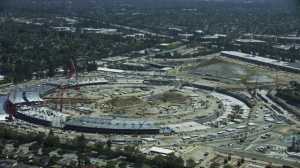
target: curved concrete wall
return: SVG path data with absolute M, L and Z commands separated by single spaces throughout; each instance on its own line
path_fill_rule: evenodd
M 18 119 L 26 121 L 32 123 L 39 125 L 47 126 L 51 126 L 51 122 L 46 120 L 41 119 L 26 115 L 19 112 L 16 112 L 15 117 Z
M 81 126 L 66 124 L 64 128 L 66 130 L 70 130 L 83 132 L 96 133 L 108 133 L 129 134 L 159 134 L 160 129 L 159 128 L 155 129 L 113 129 L 101 128 L 93 127 Z M 183 86 L 187 86 L 205 90 L 214 91 L 233 97 L 241 101 L 247 105 L 247 106 L 252 107 L 251 101 L 246 98 L 242 96 L 228 91 L 224 89 L 212 87 L 211 86 L 203 85 L 192 83 L 183 83 L 182 87 Z M 30 116 L 17 112 L 16 114 L 16 118 L 32 123 L 39 125 L 47 126 L 51 126 L 51 123 L 52 122 Z M 159 82 L 161 81 L 156 80 L 145 80 L 147 84 L 152 84 L 154 85 L 163 84 Z M 171 80 L 163 80 L 164 85 L 165 84 L 173 84 L 177 81 Z M 214 115 L 208 116 L 204 119 L 200 119 L 200 121 L 207 119 L 212 119 L 216 117 L 215 113 Z M 51 89 L 50 92 L 55 90 Z
M 231 92 L 227 90 L 219 88 L 216 88 L 211 86 L 203 85 L 192 83 L 184 83 L 183 86 L 187 86 L 194 87 L 200 89 L 212 91 L 214 91 L 230 96 L 235 98 L 241 101 L 247 105 L 247 106 L 252 107 L 253 107 L 253 104 L 252 104 L 250 99 L 241 95 L 234 93 Z
M 99 133 L 110 134 L 114 133 L 123 134 L 159 134 L 159 129 L 116 129 L 98 128 L 93 127 L 79 126 L 71 125 L 67 125 L 63 128 L 66 130 L 70 130 L 82 132 L 95 133 Z

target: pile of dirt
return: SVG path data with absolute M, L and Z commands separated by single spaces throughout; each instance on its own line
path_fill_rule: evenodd
M 133 96 L 124 96 L 122 97 L 116 97 L 109 100 L 104 104 L 106 104 L 113 107 L 126 107 L 135 106 L 140 104 L 144 104 L 144 101 L 137 97 Z
M 184 95 L 183 94 L 176 91 L 167 91 L 161 94 L 156 95 L 155 98 L 152 99 L 156 102 L 158 101 L 166 103 L 172 103 L 181 104 L 186 102 L 190 100 L 190 98 Z

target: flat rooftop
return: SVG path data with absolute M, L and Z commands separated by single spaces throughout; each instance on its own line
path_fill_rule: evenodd
M 265 41 L 254 39 L 237 39 L 234 41 L 238 42 L 243 43 L 265 43 Z
M 281 44 L 283 45 L 273 45 L 273 49 L 274 48 L 285 50 L 288 50 L 294 47 L 295 47 L 296 50 L 300 49 L 300 44 L 289 44 L 285 45 Z
M 256 62 L 260 62 L 266 64 L 272 65 L 285 68 L 290 68 L 288 69 L 300 71 L 300 65 L 297 63 L 291 63 L 283 61 L 281 61 L 274 59 L 258 56 L 253 55 L 236 51 L 222 51 L 221 54 L 225 56 L 230 56 L 238 58 L 241 58 L 247 60 Z
M 163 154 L 167 154 L 165 155 L 169 154 L 174 153 L 174 151 L 169 149 L 158 147 L 154 147 L 156 146 L 152 147 L 148 150 L 151 152 L 152 152 Z

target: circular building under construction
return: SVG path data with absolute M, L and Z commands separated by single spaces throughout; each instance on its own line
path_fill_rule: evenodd
M 230 94 L 223 90 L 204 85 L 188 83 L 169 76 L 148 77 L 126 74 L 122 71 L 115 75 L 114 79 L 107 78 L 105 75 L 87 76 L 77 78 L 66 79 L 60 78 L 43 81 L 38 84 L 16 89 L 10 92 L 7 101 L 10 106 L 7 111 L 10 115 L 10 119 L 16 118 L 29 122 L 50 127 L 60 128 L 64 130 L 68 130 L 92 133 L 140 134 L 152 134 L 193 131 L 202 130 L 226 121 L 231 116 L 233 111 L 232 106 L 237 105 L 242 108 L 242 112 L 238 114 L 240 119 L 245 120 L 249 114 L 249 101 L 235 95 Z

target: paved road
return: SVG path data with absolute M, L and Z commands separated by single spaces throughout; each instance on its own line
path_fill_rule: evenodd
M 299 167 L 300 163 L 300 162 L 296 162 L 284 160 L 277 158 L 271 158 L 265 155 L 257 153 L 252 153 L 244 151 L 237 150 L 233 150 L 217 148 L 215 150 L 221 153 L 225 154 L 232 153 L 233 155 L 237 155 L 237 156 L 251 159 L 254 158 L 261 161 L 270 162 L 276 164 L 282 165 L 286 165 L 291 166 L 296 168 Z
M 290 121 L 296 124 L 296 125 L 300 125 L 300 122 L 296 119 L 290 115 L 288 114 L 290 113 L 278 104 L 270 99 L 267 95 L 268 92 L 265 90 L 260 90 L 262 91 L 258 91 L 258 95 L 259 94 L 263 97 L 269 102 L 267 103 L 263 103 L 266 105 L 270 108 L 274 110 L 273 111 L 277 113 L 277 115 L 282 116 L 286 118 Z M 281 114 L 274 109 L 271 105 L 275 106 L 283 112 L 285 114 Z M 256 98 L 260 99 L 259 97 Z
M 158 37 L 167 38 L 173 39 L 174 37 L 162 34 L 155 33 L 145 30 L 132 27 L 124 25 L 115 24 L 111 24 L 109 25 L 114 27 L 121 28 L 128 30 L 130 30 L 145 34 Z

